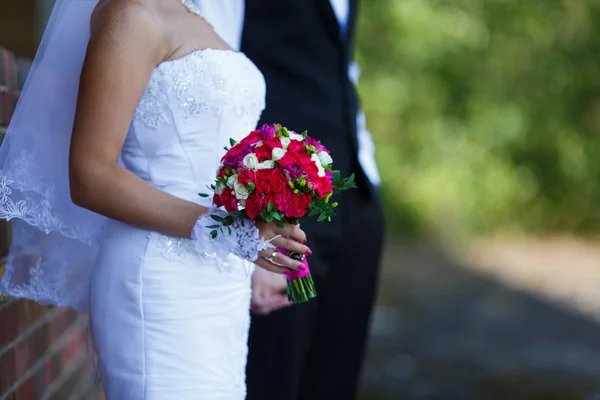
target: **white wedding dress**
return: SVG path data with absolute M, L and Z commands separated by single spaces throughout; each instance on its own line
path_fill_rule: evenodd
M 232 255 L 226 260 L 196 253 L 191 241 L 172 238 L 111 220 L 100 239 L 100 250 L 91 276 L 90 309 L 92 332 L 102 382 L 108 400 L 245 399 L 245 368 L 249 312 L 251 265 Z M 262 74 L 243 54 L 233 51 L 206 49 L 161 64 L 156 68 L 136 110 L 121 156 L 122 164 L 142 179 L 167 192 L 184 199 L 210 206 L 210 200 L 199 197 L 214 180 L 217 168 L 230 138 L 238 140 L 255 128 L 265 104 L 265 84 Z

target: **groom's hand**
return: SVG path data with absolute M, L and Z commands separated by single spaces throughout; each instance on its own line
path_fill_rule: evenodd
M 288 300 L 286 292 L 287 285 L 286 276 L 270 272 L 261 268 L 256 268 L 252 278 L 252 290 L 251 311 L 256 314 L 261 315 L 267 315 L 272 312 L 293 305 Z

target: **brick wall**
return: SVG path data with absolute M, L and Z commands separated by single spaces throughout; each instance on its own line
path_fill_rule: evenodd
M 100 399 L 99 390 L 93 379 L 88 366 L 86 339 L 87 335 L 87 318 L 69 310 L 39 305 L 33 302 L 0 297 L 0 400 L 77 399 Z M 17 62 L 13 55 L 0 49 L 0 135 L 15 104 L 14 98 L 19 92 L 27 66 L 27 62 Z M 0 225 L 0 260 L 4 259 L 9 247 L 10 225 L 2 221 Z M 4 271 L 3 260 L 0 264 L 0 277 Z M 15 70 L 19 76 L 14 75 Z

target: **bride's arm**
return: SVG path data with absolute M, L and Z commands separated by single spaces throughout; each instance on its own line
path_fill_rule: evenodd
M 150 12 L 141 5 L 133 3 L 124 6 L 116 2 L 96 11 L 92 24 L 92 34 L 82 71 L 70 153 L 70 180 L 72 200 L 75 204 L 119 221 L 179 237 L 189 237 L 196 220 L 207 208 L 172 196 L 154 187 L 118 165 L 118 160 L 134 111 L 155 67 L 166 55 L 168 49 L 162 37 L 159 27 Z
M 71 194 L 73 203 L 119 221 L 177 237 L 190 237 L 193 230 L 197 229 L 196 221 L 208 209 L 168 194 L 154 187 L 120 166 L 118 160 L 136 107 L 156 65 L 168 56 L 171 50 L 153 16 L 143 5 L 133 2 L 109 2 L 101 9 L 97 10 L 92 22 L 92 33 L 82 71 L 69 159 Z M 305 235 L 301 230 L 290 225 L 281 230 L 273 224 L 259 224 L 260 235 L 268 239 L 278 235 L 290 237 L 296 240 L 276 239 L 275 245 L 305 254 L 309 249 L 299 243 L 305 240 Z M 260 266 L 281 273 L 282 269 L 260 257 L 256 262 Z M 289 267 L 299 267 L 300 263 L 282 256 Z

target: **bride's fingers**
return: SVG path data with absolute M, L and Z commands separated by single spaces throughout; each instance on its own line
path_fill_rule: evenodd
M 302 268 L 302 262 L 295 260 L 280 252 L 275 249 L 266 249 L 258 254 L 266 261 L 279 267 L 283 267 L 285 271 L 291 269 L 296 270 Z
M 308 255 L 312 254 L 308 247 L 294 240 L 284 237 L 277 237 L 270 242 L 279 248 L 283 248 L 288 250 L 302 254 L 308 254 Z
M 300 243 L 306 243 L 306 234 L 297 226 L 289 224 L 285 224 L 283 228 L 277 228 L 277 233 L 284 237 L 288 237 Z
M 258 266 L 268 271 L 273 272 L 279 274 L 284 274 L 284 273 L 289 271 L 289 268 L 274 264 L 274 263 L 261 256 L 254 262 L 254 263 Z

